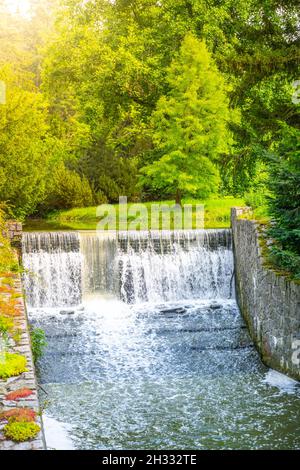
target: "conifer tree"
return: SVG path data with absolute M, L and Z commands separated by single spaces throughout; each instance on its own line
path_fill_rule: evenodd
M 186 196 L 206 197 L 218 190 L 219 178 L 217 166 L 219 155 L 227 152 L 232 140 L 227 125 L 230 117 L 230 113 L 224 80 L 213 61 L 204 41 L 200 41 L 189 32 L 184 39 L 178 56 L 169 67 L 168 74 L 169 93 L 159 99 L 156 109 L 153 115 L 153 141 L 160 154 L 160 158 L 143 168 L 142 172 L 155 189 L 163 189 L 167 188 L 174 194 L 177 203 L 181 203 L 181 197 Z

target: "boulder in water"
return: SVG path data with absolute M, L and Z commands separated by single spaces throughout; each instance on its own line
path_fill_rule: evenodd
M 160 310 L 161 313 L 164 314 L 181 314 L 186 312 L 186 309 L 182 307 L 172 307 L 174 308 L 169 308 Z
M 64 309 L 66 310 L 61 310 L 60 313 L 62 315 L 71 315 L 75 314 L 75 311 L 71 309 Z
M 217 309 L 221 309 L 222 307 L 222 305 L 217 303 L 213 303 L 210 305 L 210 309 L 217 310 Z

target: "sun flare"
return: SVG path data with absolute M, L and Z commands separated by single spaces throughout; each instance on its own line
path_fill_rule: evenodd
M 5 4 L 8 9 L 11 13 L 18 13 L 23 16 L 25 17 L 30 16 L 31 2 L 30 0 L 5 0 Z

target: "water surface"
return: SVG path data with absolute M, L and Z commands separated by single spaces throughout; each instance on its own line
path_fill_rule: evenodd
M 28 234 L 23 241 L 24 263 L 31 274 L 27 274 L 25 282 L 28 296 L 29 316 L 33 324 L 45 329 L 49 344 L 39 367 L 40 382 L 47 393 L 47 416 L 65 424 L 75 449 L 299 449 L 300 423 L 300 391 L 296 383 L 267 369 L 261 362 L 248 334 L 234 298 L 233 266 L 230 231 L 217 230 L 188 233 L 138 234 L 98 237 L 94 233 Z

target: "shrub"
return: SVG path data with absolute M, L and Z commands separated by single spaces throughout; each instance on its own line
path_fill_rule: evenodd
M 3 236 L 3 231 L 4 233 L 6 229 L 5 222 L 5 216 L 3 208 L 0 203 L 0 248 L 1 246 L 0 253 L 0 269 L 1 277 L 8 277 L 7 274 L 12 275 L 10 272 L 12 271 L 16 272 L 18 269 L 18 263 L 16 259 L 10 246 L 9 240 Z M 3 279 L 1 279 L 2 285 L 4 284 Z
M 18 354 L 6 353 L 2 354 L 2 356 L 0 352 L 0 379 L 5 379 L 10 377 L 15 376 L 27 371 L 26 365 L 27 363 L 26 358 L 23 356 Z
M 38 328 L 33 329 L 31 327 L 30 332 L 32 349 L 33 357 L 35 363 L 39 360 L 43 353 L 44 348 L 48 345 L 46 340 L 45 333 L 42 329 Z
M 101 189 L 94 194 L 94 198 L 95 202 L 97 205 L 106 204 L 108 203 L 108 200 L 105 194 Z
M 4 428 L 4 433 L 5 437 L 16 442 L 23 442 L 35 438 L 40 431 L 40 426 L 33 422 L 9 422 Z
M 0 299 L 0 313 L 3 315 L 12 317 L 19 316 L 21 312 L 20 310 L 20 306 L 19 305 L 15 300 L 11 299 L 4 301 Z
M 252 182 L 250 190 L 244 195 L 245 202 L 247 206 L 250 206 L 253 210 L 260 208 L 265 207 L 267 203 L 268 198 L 270 194 L 268 187 L 268 183 L 269 173 L 267 168 L 265 164 L 260 162 L 256 164 L 255 170 L 256 174 Z
M 36 419 L 36 415 L 35 411 L 29 408 L 12 408 L 12 409 L 5 411 L 0 414 L 0 421 L 8 421 L 9 423 L 14 422 L 32 422 Z
M 17 401 L 20 399 L 25 398 L 33 394 L 33 391 L 30 389 L 26 388 L 22 388 L 11 392 L 6 395 L 5 399 L 11 401 Z
M 62 209 L 70 209 L 76 207 L 83 207 L 92 206 L 94 202 L 92 191 L 88 181 L 85 177 L 81 178 L 79 174 L 74 171 L 68 169 L 61 163 L 55 170 L 52 179 L 49 190 L 49 195 L 46 202 L 47 209 L 53 209 L 57 210 Z
M 6 335 L 11 332 L 13 331 L 14 325 L 13 320 L 10 318 L 0 315 L 0 333 Z
M 264 193 L 262 192 L 257 192 L 256 190 L 252 190 L 245 194 L 245 204 L 253 209 L 261 208 L 262 207 L 266 205 L 266 198 Z
M 118 202 L 119 197 L 121 194 L 121 190 L 117 183 L 109 176 L 108 176 L 104 174 L 99 177 L 98 185 L 100 194 L 104 194 L 110 202 Z

